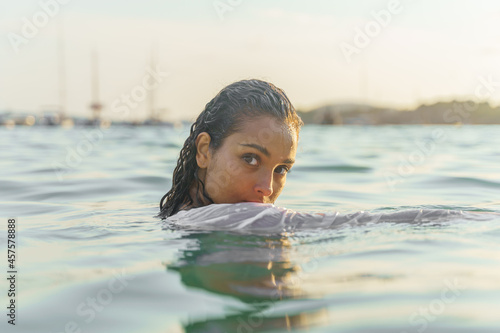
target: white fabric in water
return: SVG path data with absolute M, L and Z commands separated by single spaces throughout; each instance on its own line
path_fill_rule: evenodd
M 492 219 L 488 214 L 478 214 L 459 211 L 436 209 L 419 209 L 385 213 L 371 213 L 362 211 L 350 214 L 342 214 L 338 212 L 308 213 L 298 212 L 282 207 L 278 207 L 271 204 L 265 204 L 244 202 L 233 204 L 214 204 L 189 210 L 181 211 L 166 220 L 179 227 L 198 230 L 219 230 L 275 232 L 289 232 L 297 230 L 318 229 L 329 229 L 346 225 L 355 225 L 380 222 L 407 223 L 415 223 L 436 221 L 441 222 L 457 219 L 477 220 Z

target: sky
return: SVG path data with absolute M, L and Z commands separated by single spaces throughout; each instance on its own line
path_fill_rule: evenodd
M 166 120 L 193 120 L 223 87 L 237 80 L 255 78 L 270 81 L 285 91 L 297 109 L 306 110 L 332 103 L 357 103 L 410 110 L 422 103 L 470 99 L 487 101 L 496 106 L 500 104 L 500 2 L 493 0 L 308 0 L 140 0 L 119 1 L 115 0 L 19 0 L 0 3 L 0 110 L 38 112 L 57 109 L 62 105 L 70 116 L 90 117 L 91 113 L 93 67 L 98 74 L 98 98 L 104 106 L 102 115 L 112 119 L 139 120 L 147 117 L 152 96 L 155 108 L 163 110 L 162 117 Z M 490 83 L 488 93 L 479 95 L 478 88 L 485 80 Z

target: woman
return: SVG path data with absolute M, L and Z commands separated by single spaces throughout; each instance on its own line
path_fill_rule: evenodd
M 283 91 L 270 83 L 259 80 L 243 80 L 227 86 L 208 103 L 191 128 L 190 134 L 185 142 L 172 178 L 172 188 L 160 201 L 160 217 L 169 217 L 180 211 L 216 203 L 258 202 L 263 203 L 274 203 L 284 187 L 287 173 L 294 163 L 299 131 L 303 123 Z
M 287 173 L 294 163 L 300 129 L 303 123 L 284 92 L 272 84 L 259 80 L 243 80 L 231 84 L 223 89 L 209 102 L 191 127 L 190 134 L 183 146 L 172 179 L 172 187 L 160 201 L 160 217 L 197 229 L 239 229 L 270 232 L 306 228 L 330 228 L 335 225 L 372 222 L 380 220 L 398 222 L 424 221 L 446 218 L 450 216 L 467 217 L 464 212 L 443 210 L 413 210 L 389 214 L 371 214 L 363 212 L 343 216 L 336 212 L 311 214 L 296 212 L 273 205 L 285 185 Z

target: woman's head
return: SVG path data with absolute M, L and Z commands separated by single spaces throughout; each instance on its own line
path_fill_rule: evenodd
M 203 206 L 212 203 L 223 203 L 247 201 L 274 202 L 284 186 L 287 171 L 293 163 L 295 155 L 299 130 L 303 123 L 283 91 L 270 83 L 259 80 L 242 80 L 234 83 L 224 88 L 209 102 L 191 127 L 190 135 L 185 142 L 172 178 L 172 188 L 160 201 L 160 216 L 167 217 L 176 213 L 182 208 Z

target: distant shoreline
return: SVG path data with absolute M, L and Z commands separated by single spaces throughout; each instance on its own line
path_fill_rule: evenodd
M 423 104 L 413 110 L 403 110 L 373 107 L 368 105 L 347 104 L 343 105 L 328 105 L 308 111 L 298 111 L 305 124 L 349 125 L 462 125 L 481 125 L 500 124 L 500 107 L 493 108 L 486 102 L 477 103 L 473 101 L 452 101 L 450 102 L 439 102 L 427 105 Z
M 450 102 L 439 102 L 427 105 L 423 104 L 413 110 L 401 110 L 389 108 L 374 107 L 369 105 L 355 104 L 333 104 L 306 111 L 302 110 L 296 110 L 305 124 L 338 125 L 427 125 L 500 125 L 500 107 L 492 107 L 486 102 L 477 103 L 473 101 L 452 101 Z M 180 127 L 190 125 L 193 121 L 179 121 L 175 122 L 156 119 L 150 119 L 138 121 L 117 121 L 106 119 L 96 120 L 78 117 L 64 117 L 56 112 L 42 112 L 37 115 L 28 113 L 5 112 L 0 114 L 0 127 L 28 126 L 95 127 L 106 127 L 119 125 L 132 127 L 141 126 Z

